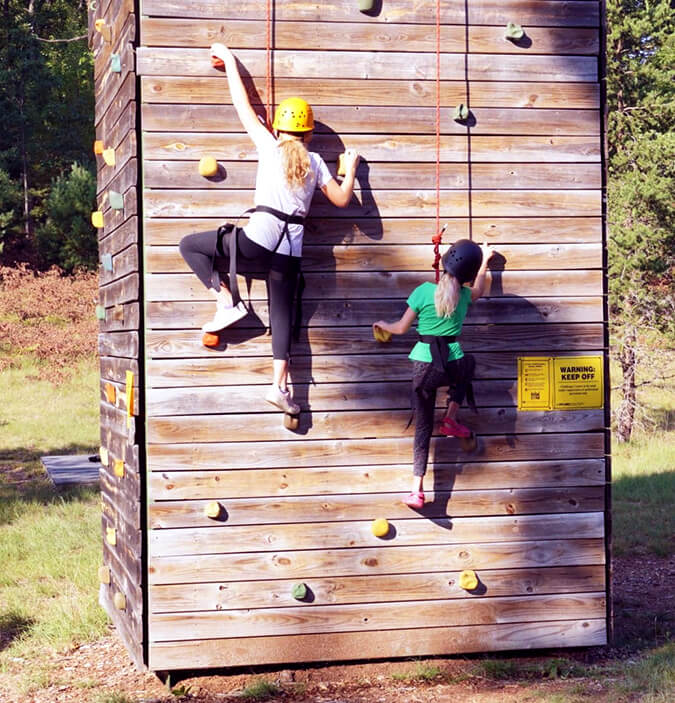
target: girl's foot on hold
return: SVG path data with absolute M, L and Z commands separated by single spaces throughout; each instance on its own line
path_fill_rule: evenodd
M 202 331 L 206 333 L 212 333 L 223 329 L 233 324 L 240 319 L 246 316 L 247 312 L 243 302 L 239 302 L 235 307 L 226 307 L 218 303 L 216 313 L 213 319 L 202 326 Z
M 424 493 L 420 491 L 412 492 L 403 500 L 404 504 L 410 507 L 419 509 L 423 507 L 425 502 Z
M 266 401 L 270 403 L 286 413 L 293 415 L 299 414 L 301 409 L 291 398 L 290 391 L 281 389 L 274 384 L 265 397 Z
M 442 435 L 462 438 L 470 438 L 472 433 L 470 429 L 451 418 L 445 416 L 440 426 L 440 431 Z

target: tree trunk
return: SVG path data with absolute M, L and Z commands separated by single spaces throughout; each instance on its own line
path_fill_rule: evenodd
M 636 405 L 636 386 L 637 348 L 637 336 L 636 329 L 630 324 L 625 332 L 619 360 L 621 365 L 623 378 L 621 388 L 622 396 L 617 415 L 617 441 L 622 442 L 630 441 L 633 427 Z

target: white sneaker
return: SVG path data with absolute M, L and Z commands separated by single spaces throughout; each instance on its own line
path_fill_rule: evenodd
M 226 307 L 218 306 L 215 314 L 212 320 L 202 325 L 202 332 L 216 332 L 225 328 L 246 316 L 247 311 L 242 301 L 233 307 Z
M 268 391 L 265 400 L 286 413 L 294 415 L 300 413 L 301 407 L 291 400 L 290 390 L 283 391 L 275 385 Z

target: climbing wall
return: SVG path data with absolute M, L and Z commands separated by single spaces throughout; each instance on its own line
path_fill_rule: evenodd
M 271 2 L 270 26 L 264 0 L 142 0 L 137 58 L 141 92 L 148 503 L 148 663 L 155 670 L 603 644 L 607 636 L 607 410 L 516 411 L 517 359 L 522 356 L 601 355 L 605 352 L 602 103 L 600 84 L 601 4 L 590 0 L 444 0 L 440 4 L 440 140 L 436 142 L 437 1 L 381 0 L 370 14 L 359 12 L 357 0 Z M 211 67 L 207 46 L 216 40 L 230 45 L 243 64 L 251 97 L 258 110 L 297 93 L 313 104 L 317 126 L 312 145 L 335 171 L 337 155 L 350 146 L 363 154 L 355 196 L 348 209 L 338 210 L 317 193 L 304 249 L 305 292 L 303 328 L 291 360 L 294 395 L 304 408 L 297 433 L 289 432 L 264 400 L 272 371 L 265 284 L 254 278 L 249 286 L 253 313 L 222 335 L 218 351 L 202 347 L 200 327 L 212 314 L 213 304 L 178 253 L 180 237 L 233 221 L 252 204 L 257 155 L 235 116 L 224 75 Z M 412 431 L 408 430 L 411 333 L 386 345 L 374 342 L 370 326 L 377 318 L 398 319 L 411 289 L 430 278 L 437 202 L 436 155 L 440 161 L 438 201 L 446 243 L 468 236 L 495 246 L 488 297 L 472 307 L 462 335 L 463 347 L 476 356 L 479 415 L 461 414 L 478 434 L 478 449 L 466 455 L 456 441 L 434 436 L 426 485 L 428 506 L 420 513 L 401 504 L 411 475 Z M 198 175 L 198 160 L 207 154 L 218 159 L 220 174 L 211 180 Z M 270 27 L 273 96 L 267 95 L 266 40 Z M 470 591 L 459 587 L 460 572 L 474 570 L 480 585 Z M 387 535 L 375 537 L 370 528 L 377 517 L 389 520 Z M 520 40 L 504 39 L 509 21 L 525 28 Z M 471 109 L 465 121 L 452 119 L 460 102 Z
M 97 193 L 98 210 L 91 216 L 99 237 L 100 281 L 97 314 L 99 321 L 101 457 L 102 469 L 100 475 L 102 504 L 103 564 L 99 572 L 100 586 L 99 600 L 110 616 L 134 660 L 141 665 L 143 661 L 143 539 L 139 442 L 142 446 L 142 424 L 137 433 L 139 361 L 142 356 L 140 337 L 141 317 L 138 231 L 138 178 L 136 132 L 136 82 L 134 48 L 136 33 L 136 17 L 133 0 L 100 0 L 89 4 L 90 45 L 95 58 Z

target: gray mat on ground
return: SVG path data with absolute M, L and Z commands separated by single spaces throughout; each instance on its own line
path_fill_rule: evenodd
M 90 461 L 90 455 L 68 455 L 64 456 L 47 456 L 41 457 L 41 461 L 45 467 L 49 476 L 53 483 L 57 486 L 77 484 L 96 484 L 99 480 L 99 470 L 101 466 L 98 456 L 96 456 L 95 461 Z

